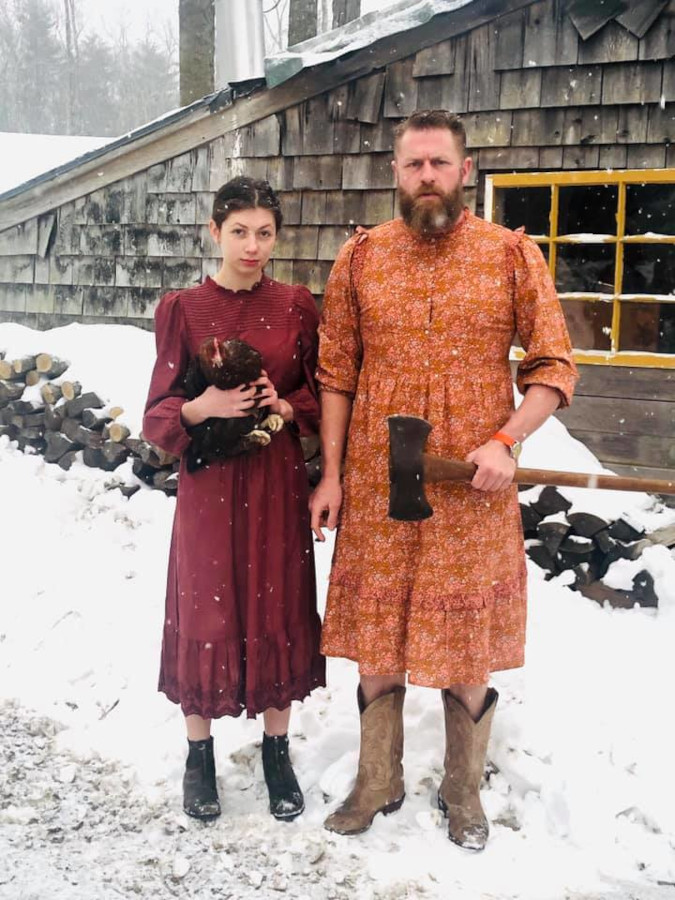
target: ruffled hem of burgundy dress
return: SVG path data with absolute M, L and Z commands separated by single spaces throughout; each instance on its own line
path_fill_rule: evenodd
M 169 683 L 160 679 L 158 690 L 166 695 L 169 700 L 180 705 L 183 715 L 197 715 L 206 719 L 218 719 L 226 716 L 238 717 L 245 711 L 248 718 L 254 719 L 257 715 L 270 708 L 285 709 L 293 700 L 302 701 L 315 689 L 326 686 L 325 671 L 325 663 L 317 667 L 321 671 L 281 685 L 277 688 L 257 691 L 246 695 L 246 701 L 241 700 L 245 692 L 243 686 L 221 693 L 216 703 L 211 696 L 204 697 L 197 691 L 185 691 L 176 683 Z
M 295 628 L 292 642 L 285 633 L 246 643 L 232 640 L 206 642 L 183 638 L 170 627 L 165 627 L 158 690 L 180 706 L 185 715 L 198 715 L 204 718 L 237 717 L 245 710 L 249 719 L 269 708 L 284 709 L 294 700 L 302 700 L 315 688 L 325 686 L 325 658 L 319 651 L 320 623 L 317 615 L 316 622 Z

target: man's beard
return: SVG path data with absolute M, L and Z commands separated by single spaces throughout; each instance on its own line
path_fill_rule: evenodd
M 399 205 L 402 217 L 406 225 L 422 237 L 430 237 L 445 234 L 452 230 L 462 213 L 464 206 L 463 186 L 460 182 L 455 189 L 446 193 L 442 193 L 437 190 L 423 190 L 414 195 L 407 192 L 402 188 L 398 188 Z M 435 200 L 420 199 L 421 193 L 435 193 L 439 199 Z

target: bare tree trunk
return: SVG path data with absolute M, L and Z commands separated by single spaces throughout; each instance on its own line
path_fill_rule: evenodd
M 214 91 L 215 42 L 215 23 L 214 0 L 179 0 L 180 88 L 180 101 L 182 106 L 188 105 Z
M 79 36 L 77 27 L 76 8 L 76 0 L 64 0 L 67 69 L 66 125 L 66 134 L 72 134 L 80 131 L 75 127 L 76 111 L 79 107 L 78 98 L 78 82 L 77 73 L 79 60 L 78 43 Z
M 288 45 L 292 46 L 317 35 L 317 0 L 291 0 L 289 10 L 289 28 Z
M 355 19 L 360 17 L 360 9 L 361 5 L 360 0 L 333 0 L 333 20 L 332 27 L 337 28 L 342 26 Z

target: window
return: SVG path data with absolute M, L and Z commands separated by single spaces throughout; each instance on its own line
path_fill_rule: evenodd
M 675 368 L 675 170 L 646 170 L 549 173 L 487 176 L 485 218 L 512 228 L 522 227 L 538 243 L 549 265 L 565 314 L 577 361 L 585 363 Z

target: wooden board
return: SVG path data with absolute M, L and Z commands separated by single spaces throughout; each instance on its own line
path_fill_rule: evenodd
M 558 412 L 558 417 L 568 428 L 577 431 L 608 432 L 620 434 L 647 435 L 667 438 L 675 436 L 675 402 L 635 399 L 599 397 L 577 395 L 569 408 Z
M 415 55 L 412 76 L 416 78 L 438 75 L 446 75 L 453 74 L 455 69 L 455 41 L 451 39 L 420 51 Z
M 525 69 L 502 72 L 499 102 L 499 108 L 504 110 L 511 109 L 519 110 L 529 108 L 538 108 L 541 102 L 542 80 L 544 73 L 542 69 Z
M 573 437 L 577 437 L 599 458 L 604 462 L 615 462 L 627 465 L 633 464 L 649 467 L 656 467 L 660 468 L 675 467 L 675 442 L 670 438 L 641 435 L 624 435 L 601 432 L 581 431 L 570 430 Z
M 672 60 L 663 64 L 663 98 L 664 102 L 667 102 L 675 100 L 675 64 Z
M 0 233 L 0 256 L 12 256 L 18 254 L 33 254 L 37 253 L 38 247 L 38 219 L 29 219 L 29 220 L 4 231 Z
M 275 277 L 287 283 L 301 284 L 306 286 L 313 294 L 318 294 L 323 293 L 326 283 L 332 267 L 332 261 L 316 260 L 309 261 L 305 260 L 294 260 L 291 265 L 291 271 L 288 278 L 283 278 L 275 272 Z
M 666 160 L 666 149 L 665 145 L 632 145 L 627 147 L 627 168 L 643 169 L 664 168 Z
M 479 150 L 479 169 L 481 173 L 492 171 L 525 170 L 537 170 L 539 162 L 539 149 L 534 147 L 488 148 Z
M 648 115 L 647 141 L 650 143 L 662 143 L 670 145 L 675 143 L 675 111 L 669 107 L 663 108 L 659 105 L 649 107 Z
M 671 468 L 665 468 L 647 467 L 636 464 L 630 465 L 614 463 L 607 463 L 607 467 L 620 476 L 634 477 L 648 479 L 673 480 L 675 473 L 675 467 Z
M 279 233 L 273 256 L 277 259 L 310 259 L 314 260 L 317 258 L 319 229 L 315 226 L 284 227 Z
M 492 147 L 508 146 L 511 141 L 512 127 L 512 113 L 508 111 L 468 113 L 463 118 L 467 134 L 467 148 Z
M 575 396 L 590 396 L 637 399 L 661 401 L 672 401 L 675 396 L 675 370 L 650 369 L 644 368 L 593 366 L 579 364 L 580 379 L 575 390 Z
M 418 85 L 417 80 L 413 78 L 414 57 L 410 57 L 387 66 L 384 96 L 384 116 L 398 118 L 407 117 L 418 108 Z
M 37 252 L 38 256 L 44 259 L 50 251 L 56 236 L 56 232 L 57 218 L 56 213 L 49 213 L 40 217 L 38 221 L 38 229 Z
M 625 2 L 621 0 L 603 0 L 599 3 L 578 2 L 580 0 L 572 0 L 568 5 L 568 14 L 575 27 L 584 41 L 586 41 L 606 26 L 617 15 L 625 9 Z
M 618 127 L 618 109 L 614 107 L 577 107 L 565 109 L 563 125 L 563 144 L 570 145 L 608 144 L 616 142 Z
M 361 125 L 361 152 L 365 153 L 393 151 L 394 141 L 394 132 L 399 123 L 399 119 L 387 118 L 383 118 L 375 125 Z M 420 91 L 430 79 L 422 79 L 418 88 L 418 99 Z M 420 102 L 420 108 L 440 108 L 437 106 L 428 106 Z
M 638 4 L 633 4 L 616 18 L 617 23 L 629 31 L 638 38 L 643 38 L 661 13 L 668 5 L 669 0 L 640 0 Z
M 660 102 L 662 83 L 662 64 L 658 62 L 643 62 L 632 64 L 613 64 L 603 67 L 602 104 L 635 104 L 656 103 Z
M 627 147 L 624 145 L 612 145 L 608 146 L 600 147 L 599 166 L 602 169 L 621 169 L 627 167 Z
M 524 45 L 525 13 L 524 9 L 501 17 L 495 21 L 494 26 L 496 34 L 495 61 L 495 70 L 502 70 L 519 69 L 524 65 L 523 54 Z
M 363 224 L 365 220 L 365 197 L 371 193 L 358 190 L 343 190 L 339 191 L 303 191 L 302 210 L 303 224 L 331 225 L 350 224 Z
M 639 42 L 639 58 L 644 60 L 655 59 L 670 59 L 675 53 L 675 11 L 669 11 L 662 14 L 646 34 Z
M 344 244 L 354 232 L 354 228 L 342 226 L 321 226 L 319 230 L 318 253 L 317 258 L 320 260 L 333 261 Z
M 577 66 L 569 68 L 557 68 L 546 71 L 546 76 L 543 80 L 541 103 L 543 107 L 565 107 L 571 105 L 598 105 L 601 100 L 602 78 L 602 66 Z
M 493 110 L 499 108 L 499 101 L 501 73 L 495 70 L 496 42 L 496 36 L 492 24 L 487 24 L 469 31 L 468 40 L 469 87 L 468 102 L 468 111 Z
M 601 63 L 603 64 L 638 60 L 638 39 L 619 25 L 612 21 L 590 38 L 580 43 L 578 61 L 579 65 L 587 65 Z M 605 0 L 605 2 L 612 2 L 612 0 Z
M 387 153 L 373 153 L 354 157 L 350 156 L 344 158 L 343 182 L 342 186 L 346 189 L 355 189 L 366 190 L 382 188 L 392 188 L 394 184 L 393 172 L 391 168 L 391 155 Z
M 358 79 L 351 84 L 348 105 L 348 117 L 355 119 L 363 123 L 369 123 L 373 124 L 379 121 L 386 76 L 385 72 L 379 72 L 370 76 Z
M 294 159 L 293 174 L 293 189 L 336 189 L 342 187 L 342 157 L 338 155 L 332 156 L 314 156 L 298 157 Z M 347 160 L 352 158 L 347 156 Z
M 32 284 L 34 279 L 34 256 L 17 254 L 13 256 L 0 256 L 0 282 L 11 284 Z
M 648 110 L 640 106 L 621 106 L 619 109 L 619 114 L 617 138 L 617 142 L 622 143 L 631 144 L 646 143 L 648 127 Z
M 539 170 L 558 170 L 562 168 L 563 154 L 562 147 L 543 147 L 540 149 Z
M 592 146 L 565 146 L 563 149 L 563 169 L 597 169 L 599 164 L 599 148 Z
M 537 146 L 542 147 L 561 144 L 565 111 L 561 109 L 550 109 L 514 111 L 513 116 L 513 127 L 511 143 L 514 146 Z
M 523 58 L 523 65 L 545 67 L 577 64 L 579 42 L 577 32 L 561 4 L 555 0 L 545 0 L 534 4 L 524 11 L 525 19 Z

